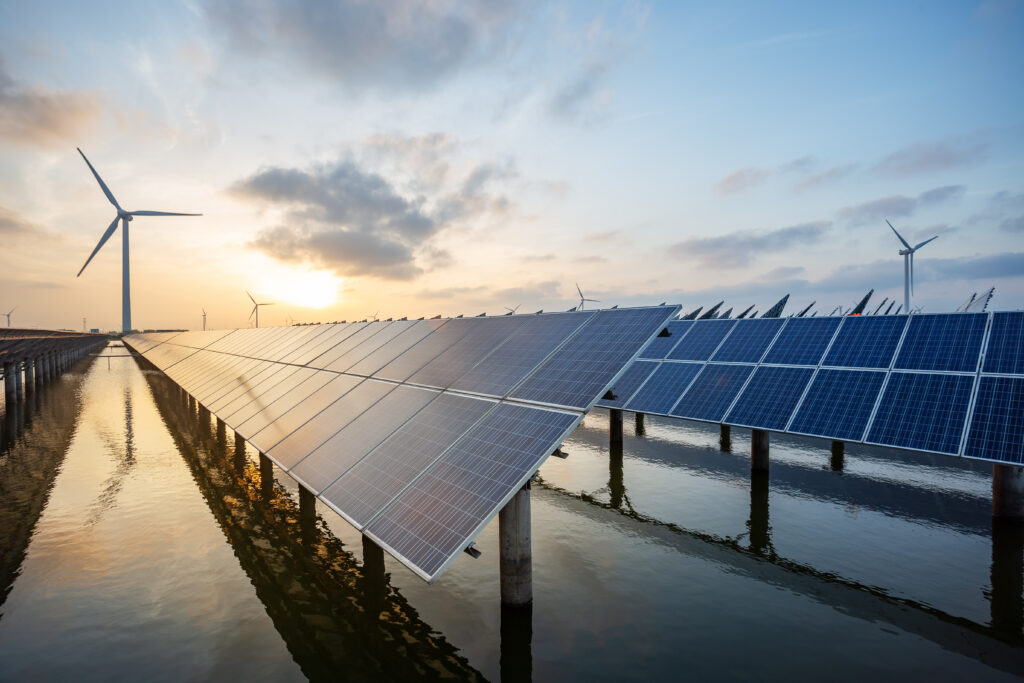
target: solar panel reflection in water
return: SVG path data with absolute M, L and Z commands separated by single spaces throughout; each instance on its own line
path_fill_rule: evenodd
M 846 317 L 823 363 L 823 366 L 873 368 L 889 368 L 907 322 L 908 316 L 854 316 Z
M 644 413 L 667 415 L 681 395 L 704 366 L 700 363 L 684 363 L 667 362 L 661 364 L 653 374 L 627 403 L 626 409 Z
M 436 459 L 495 406 L 496 402 L 452 394 L 442 394 L 420 411 L 385 441 L 322 493 L 322 498 L 359 528 L 364 526 Z
M 690 330 L 669 354 L 668 359 L 700 361 L 708 359 L 737 322 L 736 320 L 704 320 L 702 321 L 694 321 Z
M 672 349 L 690 329 L 694 322 L 690 320 L 684 321 L 678 320 L 674 320 L 668 323 L 667 328 L 670 336 L 663 337 L 659 336 L 652 339 L 639 355 L 640 359 L 664 359 Z
M 595 317 L 510 394 L 514 398 L 588 410 L 596 396 L 600 396 L 636 353 L 638 348 L 654 335 L 657 326 L 667 320 L 678 309 L 666 307 L 599 311 Z
M 958 453 L 975 376 L 960 375 L 891 372 L 866 441 L 870 443 L 949 454 Z
M 808 391 L 787 431 L 838 440 L 858 442 L 862 440 L 867 424 L 886 375 L 885 371 L 869 371 L 826 369 L 822 368 L 814 378 Z
M 1024 464 L 1024 377 L 997 377 L 981 376 L 979 387 L 964 453 L 967 457 L 1007 463 Z
M 785 319 L 775 318 L 762 318 L 738 320 L 732 331 L 711 358 L 713 362 L 758 363 L 784 323 Z
M 837 317 L 824 317 L 820 318 L 791 318 L 786 320 L 786 324 L 762 362 L 772 364 L 805 365 L 818 365 L 843 318 Z
M 784 430 L 793 412 L 814 372 L 814 368 L 803 368 L 762 366 L 756 370 L 740 396 L 724 421 L 731 424 L 755 428 L 780 431 Z
M 975 314 L 965 313 L 961 314 L 936 314 L 912 316 L 901 348 L 894 365 L 894 369 L 973 372 L 977 371 L 979 357 L 988 315 L 983 313 Z
M 602 399 L 598 401 L 597 405 L 610 408 L 622 408 L 640 386 L 657 368 L 660 363 L 653 361 L 646 361 L 638 360 L 628 367 L 621 377 L 615 382 L 611 390 L 616 397 L 612 399 Z
M 992 323 L 982 371 L 990 373 L 1017 374 L 1024 374 L 1024 312 L 997 312 L 992 315 Z
M 721 422 L 726 411 L 753 370 L 753 366 L 745 365 L 726 365 L 706 365 L 670 413 L 673 416 L 716 422 Z
M 549 454 L 553 444 L 557 444 L 580 419 L 578 414 L 564 413 L 505 403 L 498 406 L 418 478 L 367 527 L 366 533 L 410 561 L 424 578 L 430 581 L 467 546 L 470 540 L 494 515 L 505 501 L 510 498 Z

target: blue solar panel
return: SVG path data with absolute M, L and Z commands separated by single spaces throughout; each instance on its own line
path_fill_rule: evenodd
M 965 375 L 906 373 L 893 371 L 890 375 L 866 440 L 871 443 L 950 454 L 958 453 L 975 376 Z
M 721 362 L 747 362 L 756 363 L 760 360 L 786 320 L 778 318 L 763 318 L 738 320 L 732 331 L 715 353 L 711 360 Z
M 704 366 L 700 363 L 680 363 L 668 362 L 661 365 L 625 406 L 629 410 L 638 412 L 667 415 L 671 409 L 693 379 Z
M 670 414 L 674 416 L 716 422 L 721 422 L 726 411 L 754 368 L 748 365 L 706 365 L 687 390 Z
M 988 314 L 974 314 L 937 314 L 912 316 L 894 367 L 899 369 L 976 372 Z
M 998 312 L 993 314 L 990 334 L 983 367 L 984 372 L 1012 374 L 1024 374 L 1024 312 Z
M 813 368 L 801 368 L 762 366 L 756 370 L 740 396 L 724 421 L 728 423 L 748 427 L 781 431 L 785 429 L 790 417 L 814 372 Z
M 790 318 L 762 362 L 772 364 L 817 365 L 825 352 L 842 318 L 838 317 L 824 317 L 820 318 Z
M 883 382 L 887 373 L 883 371 L 870 371 L 821 369 L 815 377 L 801 405 L 788 429 L 792 432 L 846 441 L 861 441 Z
M 899 316 L 854 316 L 846 317 L 823 363 L 824 366 L 842 367 L 889 368 L 909 316 Z
M 676 320 L 669 323 L 667 326 L 670 336 L 666 337 L 657 337 L 651 340 L 645 348 L 639 353 L 639 358 L 646 359 L 664 359 L 670 351 L 688 331 L 694 322 L 689 320 L 685 321 Z
M 559 349 L 516 389 L 511 392 L 511 397 L 582 409 L 589 408 L 595 395 L 600 395 L 635 354 L 638 347 L 658 332 L 677 308 L 667 306 L 635 309 L 601 310 L 589 323 Z
M 672 351 L 668 357 L 677 360 L 707 360 L 725 337 L 736 324 L 737 320 L 705 320 L 701 321 L 695 321 L 689 332 Z
M 968 457 L 1001 462 L 1024 464 L 1024 378 L 1014 377 L 990 377 L 982 376 L 980 382 L 970 429 L 964 453 Z
M 652 374 L 659 364 L 653 361 L 635 361 L 613 385 L 612 392 L 617 397 L 613 400 L 605 399 L 600 400 L 597 405 L 609 408 L 622 408 L 646 379 Z

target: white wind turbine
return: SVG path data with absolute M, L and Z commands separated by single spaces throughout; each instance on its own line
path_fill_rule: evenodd
M 204 332 L 206 329 L 206 325 L 207 313 L 203 307 L 202 310 L 202 328 Z
M 904 309 L 910 313 L 910 297 L 913 291 L 914 274 L 913 263 L 914 253 L 922 247 L 938 237 L 934 236 L 912 247 L 896 230 L 888 220 L 885 221 L 896 235 L 905 248 L 898 251 L 898 254 L 904 256 L 905 266 L 905 296 Z
M 248 291 L 245 291 L 254 305 L 254 307 L 249 317 L 250 321 L 255 314 L 255 327 L 258 328 L 259 327 L 258 320 L 258 310 L 260 306 L 273 305 L 275 304 L 273 302 L 263 303 L 257 303 L 256 301 Z
M 514 307 L 505 307 L 508 312 L 506 315 L 514 315 L 518 309 L 521 305 L 522 304 L 518 304 Z
M 11 328 L 11 316 L 15 309 L 16 311 L 16 307 L 14 307 L 8 312 L 2 315 L 5 315 L 7 319 L 7 327 Z
M 577 289 L 580 299 L 580 303 L 577 308 L 578 312 L 584 310 L 584 303 L 587 302 L 599 303 L 599 300 L 592 299 L 584 297 L 584 296 L 577 282 L 576 285 Z
M 133 216 L 200 216 L 201 214 L 161 212 L 143 210 L 139 211 L 127 211 L 121 208 L 109 189 L 80 149 L 76 148 L 86 163 L 99 184 L 106 197 L 117 210 L 117 215 L 105 232 L 76 277 L 81 275 L 84 270 L 96 254 L 115 232 L 119 221 L 122 225 L 122 331 L 126 333 L 132 329 L 131 320 L 130 291 L 129 236 L 129 222 L 133 220 Z

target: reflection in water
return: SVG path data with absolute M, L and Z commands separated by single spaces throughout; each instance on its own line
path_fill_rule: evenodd
M 500 631 L 501 641 L 500 664 L 500 675 L 502 683 L 527 683 L 532 680 L 532 629 L 533 607 L 531 604 L 523 606 L 514 606 L 502 605 Z
M 1024 524 L 1017 520 L 1005 520 L 994 518 L 992 530 L 993 545 L 992 550 L 991 589 L 990 599 L 991 607 L 991 620 L 993 628 L 1009 638 L 1018 642 L 1024 641 Z
M 720 426 L 719 449 L 723 452 L 731 452 L 732 445 L 731 442 L 731 427 L 724 424 Z
M 308 508 L 303 511 L 281 486 L 274 487 L 272 473 L 243 458 L 213 433 L 209 420 L 197 422 L 195 409 L 183 405 L 179 388 L 160 372 L 143 370 L 159 411 L 205 500 L 278 631 L 305 675 L 312 680 L 405 680 L 427 678 L 478 680 L 482 678 L 444 637 L 432 630 L 394 587 L 390 586 L 381 555 L 377 561 L 370 552 L 362 567 L 318 518 L 310 525 Z
M 750 483 L 750 514 L 747 526 L 749 533 L 750 550 L 761 555 L 775 556 L 775 551 L 771 545 L 769 515 L 769 473 L 762 471 L 752 471 Z
M 136 465 L 136 452 L 131 388 L 127 386 L 124 389 L 124 445 L 118 443 L 107 433 L 102 432 L 98 435 L 104 442 L 108 453 L 115 464 L 111 474 L 102 486 L 100 492 L 87 517 L 85 524 L 89 527 L 99 522 L 105 512 L 113 508 L 116 504 L 117 497 L 123 486 L 124 482 Z

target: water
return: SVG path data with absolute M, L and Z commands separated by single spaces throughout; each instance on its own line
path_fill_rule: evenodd
M 773 435 L 771 477 L 750 477 L 748 434 L 735 429 L 729 451 L 722 451 L 717 427 L 648 417 L 642 436 L 627 423 L 623 453 L 609 453 L 607 412 L 594 412 L 565 444 L 568 459 L 550 458 L 532 489 L 534 592 L 533 612 L 502 612 L 498 599 L 497 521 L 476 540 L 483 557 L 463 557 L 432 587 L 387 557 L 384 581 L 364 567 L 359 533 L 324 507 L 315 521 L 301 516 L 297 489 L 284 474 L 265 482 L 252 452 L 237 458 L 231 438 L 196 420 L 166 377 L 127 358 L 86 360 L 5 419 L 0 460 L 0 680 L 211 680 L 400 680 L 434 678 L 509 680 L 819 678 L 846 680 L 930 676 L 1000 680 L 1024 676 L 1021 624 L 1021 532 L 991 523 L 989 466 L 870 447 L 848 446 L 841 472 L 831 469 L 827 442 Z

